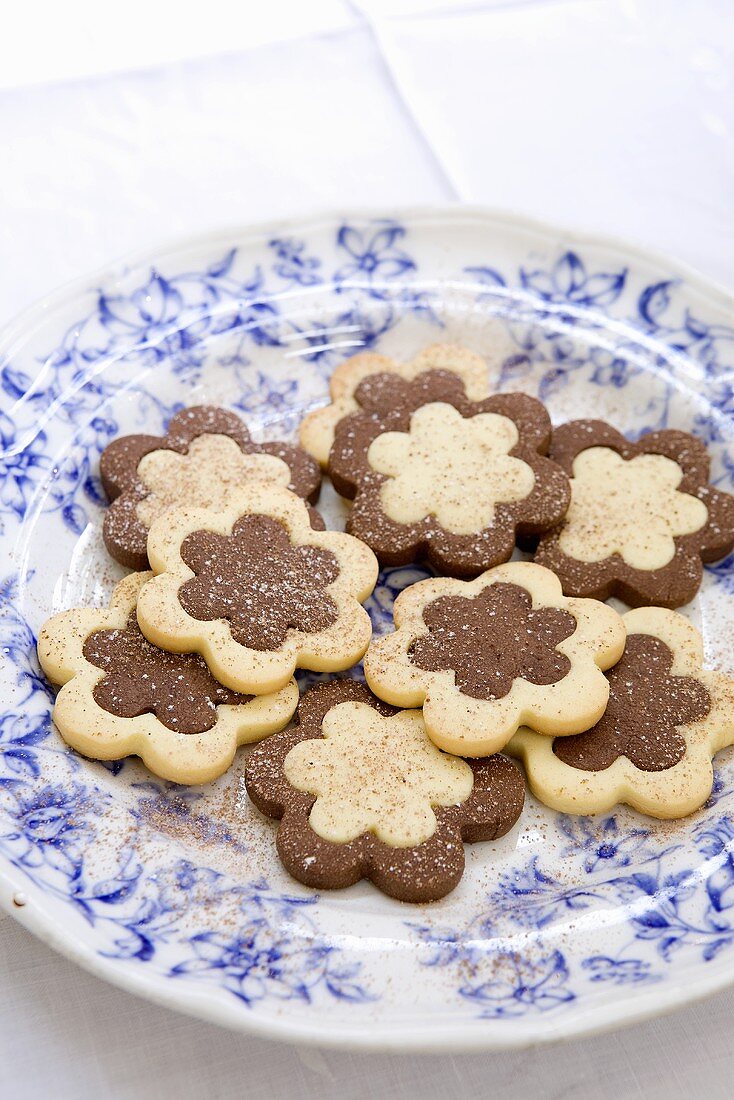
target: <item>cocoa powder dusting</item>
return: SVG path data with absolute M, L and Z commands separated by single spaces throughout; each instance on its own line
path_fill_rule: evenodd
M 414 642 L 409 652 L 412 663 L 427 671 L 454 670 L 458 689 L 472 698 L 487 700 L 503 698 L 508 694 L 515 679 L 520 678 L 537 685 L 548 685 L 560 681 L 570 670 L 570 660 L 555 647 L 575 631 L 577 622 L 569 612 L 555 608 L 533 608 L 530 594 L 521 585 L 498 583 L 489 586 L 474 598 L 455 596 L 441 597 L 427 605 L 422 616 L 430 632 Z
M 169 729 L 182 734 L 198 734 L 211 729 L 216 721 L 216 706 L 224 704 L 246 704 L 253 696 L 239 694 L 224 687 L 213 677 L 202 658 L 196 654 L 174 654 L 158 649 L 143 636 L 133 610 L 124 629 L 103 630 L 92 633 L 85 641 L 83 652 L 88 662 L 105 671 L 106 675 L 94 688 L 93 695 L 96 703 L 109 713 L 123 718 L 134 718 L 150 712 Z
M 199 621 L 227 620 L 234 640 L 244 646 L 258 651 L 274 650 L 282 645 L 290 628 L 312 634 L 326 629 L 337 620 L 337 606 L 325 588 L 338 577 L 339 568 L 333 553 L 311 545 L 293 546 L 284 525 L 268 515 L 245 515 L 238 520 L 229 536 L 203 530 L 188 535 L 181 547 L 181 557 L 197 576 L 181 585 L 178 601 L 188 614 Z

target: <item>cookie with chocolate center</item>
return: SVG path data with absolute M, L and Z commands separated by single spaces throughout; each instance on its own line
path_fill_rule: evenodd
M 618 757 L 624 756 L 640 771 L 663 771 L 674 767 L 685 754 L 685 739 L 677 727 L 703 720 L 709 714 L 711 703 L 709 693 L 701 682 L 694 677 L 671 675 L 674 654 L 662 639 L 643 634 L 628 636 L 624 654 L 616 666 L 607 673 L 610 686 L 610 697 L 605 713 L 596 726 L 582 734 L 555 740 L 554 754 L 569 766 L 585 771 L 601 771 L 611 766 Z
M 533 608 L 531 595 L 526 589 L 516 584 L 498 582 L 483 589 L 476 597 L 452 596 L 440 597 L 425 608 L 423 618 L 429 632 L 416 640 L 409 650 L 410 660 L 420 669 L 435 672 L 448 668 L 454 669 L 456 685 L 462 693 L 475 699 L 492 700 L 506 697 L 517 678 L 538 685 L 550 685 L 562 680 L 571 670 L 571 660 L 556 647 L 576 631 L 576 620 L 567 610 L 550 607 Z
M 703 443 L 685 432 L 670 429 L 645 434 L 634 444 L 601 420 L 583 420 L 567 423 L 554 431 L 550 455 L 571 477 L 571 504 L 561 525 L 541 537 L 534 560 L 557 573 L 567 594 L 602 599 L 617 596 L 632 606 L 654 605 L 673 608 L 689 602 L 700 588 L 704 563 L 722 558 L 734 547 L 734 497 L 709 485 L 709 459 Z
M 138 754 L 151 771 L 168 781 L 185 784 L 202 783 L 215 779 L 229 767 L 239 745 L 258 740 L 288 724 L 298 702 L 298 688 L 292 679 L 276 692 L 257 696 L 235 692 L 218 683 L 199 654 L 166 652 L 151 644 L 140 631 L 135 611 L 140 592 L 153 574 L 137 573 L 125 577 L 115 588 L 108 609 L 78 608 L 62 612 L 46 622 L 39 633 L 38 652 L 43 671 L 53 683 L 60 686 L 53 712 L 54 722 L 65 742 L 92 759 L 115 760 Z
M 393 705 L 408 707 L 422 706 L 428 734 L 440 748 L 464 756 L 479 757 L 501 750 L 523 723 L 546 735 L 569 735 L 587 730 L 603 716 L 610 687 L 602 672 L 617 662 L 624 648 L 625 631 L 621 618 L 613 609 L 599 602 L 565 597 L 553 573 L 529 562 L 512 562 L 487 571 L 471 582 L 445 578 L 425 580 L 402 591 L 394 605 L 395 632 L 373 640 L 364 661 L 366 680 L 376 695 Z
M 464 868 L 463 841 L 493 840 L 505 834 L 519 818 L 524 799 L 524 785 L 517 769 L 501 755 L 467 762 L 439 751 L 427 736 L 420 711 L 400 711 L 378 700 L 366 687 L 352 680 L 338 680 L 308 690 L 299 704 L 297 727 L 275 737 L 248 757 L 245 779 L 248 794 L 262 812 L 279 820 L 277 851 L 287 871 L 302 883 L 317 889 L 343 888 L 365 877 L 390 896 L 409 902 L 428 902 L 444 896 L 458 884 Z
M 606 673 L 610 689 L 608 706 L 600 721 L 581 735 L 552 739 L 539 737 L 528 729 L 519 730 L 506 750 L 523 760 L 533 793 L 544 803 L 563 812 L 581 814 L 605 812 L 620 802 L 657 818 L 680 818 L 698 809 L 710 795 L 713 782 L 712 756 L 734 741 L 734 679 L 703 668 L 703 648 L 700 634 L 689 621 L 672 610 L 652 607 L 632 610 L 623 617 L 628 635 L 624 656 Z
M 173 508 L 153 522 L 148 539 L 148 553 L 155 576 L 141 591 L 137 606 L 138 621 L 145 636 L 163 650 L 200 654 L 217 680 L 236 692 L 259 694 L 275 691 L 284 686 L 298 666 L 324 672 L 349 668 L 363 656 L 371 635 L 370 618 L 360 603 L 370 595 L 379 571 L 374 555 L 363 543 L 343 532 L 313 530 L 307 505 L 284 487 L 255 483 L 230 495 L 226 505 L 212 510 L 183 507 Z
M 285 524 L 268 515 L 246 514 L 236 521 L 229 536 L 203 529 L 186 536 L 181 548 L 181 558 L 196 576 L 181 585 L 178 602 L 192 618 L 205 622 L 226 618 L 233 639 L 241 645 L 261 651 L 278 649 L 284 642 L 289 629 L 315 634 L 332 626 L 338 617 L 338 609 L 327 589 L 339 576 L 339 565 L 333 553 L 313 545 L 292 545 Z
M 133 609 L 124 627 L 96 630 L 85 639 L 82 652 L 85 659 L 106 674 L 93 688 L 93 698 L 102 709 L 120 718 L 133 718 L 152 713 L 167 729 L 184 734 L 199 734 L 211 729 L 217 718 L 217 707 L 221 705 L 243 706 L 254 697 L 233 692 L 216 681 L 199 655 L 169 653 L 154 646 L 142 635 Z

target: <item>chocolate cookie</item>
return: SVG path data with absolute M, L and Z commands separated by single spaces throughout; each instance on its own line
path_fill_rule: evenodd
M 377 560 L 365 545 L 343 532 L 313 530 L 306 504 L 285 488 L 260 482 L 231 493 L 226 504 L 212 511 L 185 507 L 172 508 L 153 523 L 148 538 L 148 553 L 156 576 L 141 590 L 137 606 L 138 621 L 145 637 L 164 650 L 200 653 L 217 680 L 234 691 L 259 694 L 278 690 L 288 682 L 297 667 L 329 672 L 349 668 L 362 657 L 371 636 L 370 616 L 359 604 L 370 595 L 377 577 Z
M 686 618 L 666 608 L 639 608 L 623 616 L 628 636 L 623 658 L 606 674 L 611 689 L 606 712 L 595 726 L 579 735 L 553 739 L 539 737 L 528 729 L 519 730 L 507 750 L 523 760 L 532 790 L 543 803 L 564 812 L 579 814 L 605 812 L 623 801 L 640 811 L 661 818 L 680 818 L 699 808 L 711 794 L 713 779 L 711 756 L 734 741 L 734 681 L 725 675 L 702 669 L 703 649 L 700 635 Z
M 293 679 L 275 693 L 256 697 L 235 692 L 218 684 L 199 655 L 164 652 L 147 641 L 139 630 L 135 612 L 140 590 L 152 578 L 150 572 L 127 575 L 116 587 L 108 609 L 80 608 L 63 612 L 46 622 L 39 635 L 38 652 L 43 670 L 53 683 L 61 685 L 52 718 L 65 741 L 84 755 L 104 761 L 138 754 L 152 771 L 168 781 L 190 784 L 208 782 L 223 773 L 231 763 L 238 745 L 257 740 L 288 724 L 298 702 L 298 689 Z
M 346 528 L 369 545 L 383 565 L 395 566 L 424 559 L 440 573 L 468 578 L 511 558 L 517 537 L 536 536 L 559 522 L 568 507 L 570 492 L 566 474 L 543 455 L 550 441 L 551 423 L 542 403 L 524 394 L 501 394 L 473 402 L 466 395 L 462 380 L 453 373 L 434 369 L 408 381 L 393 374 L 373 374 L 360 383 L 354 395 L 361 408 L 338 423 L 329 459 L 329 473 L 339 494 L 354 500 Z
M 299 705 L 297 726 L 277 736 L 248 756 L 245 780 L 248 793 L 261 812 L 281 820 L 277 835 L 277 851 L 287 871 L 305 885 L 318 889 L 344 888 L 366 877 L 387 895 L 409 902 L 427 902 L 443 897 L 458 884 L 464 869 L 463 841 L 493 840 L 505 834 L 518 819 L 524 802 L 524 786 L 518 770 L 502 755 L 466 762 L 439 752 L 427 738 L 420 711 L 399 711 L 379 700 L 354 680 L 337 680 L 315 687 L 304 695 Z
M 319 498 L 320 474 L 317 463 L 300 448 L 283 442 L 253 443 L 245 425 L 236 414 L 218 407 L 197 406 L 180 411 L 173 417 L 164 436 L 132 435 L 121 437 L 107 446 L 101 455 L 100 472 L 104 488 L 111 504 L 104 517 L 103 534 L 109 554 L 122 565 L 138 570 L 147 568 L 147 533 L 154 519 L 173 505 L 184 502 L 193 507 L 217 507 L 226 502 L 229 493 L 254 480 L 263 480 L 286 486 L 298 495 L 314 503 Z M 323 530 L 321 517 L 313 512 L 314 526 Z
M 723 557 L 734 547 L 734 497 L 708 485 L 709 459 L 703 443 L 683 431 L 666 430 L 649 433 L 633 444 L 603 420 L 579 420 L 562 425 L 554 433 L 549 455 L 571 476 L 571 503 L 563 523 L 540 539 L 534 560 L 552 569 L 560 578 L 566 594 L 602 599 L 617 596 L 633 606 L 654 604 L 672 609 L 690 601 L 701 586 L 703 563 Z
M 394 605 L 395 632 L 374 640 L 363 662 L 366 679 L 374 693 L 394 705 L 409 707 L 422 706 L 427 732 L 437 746 L 460 756 L 480 757 L 501 750 L 523 723 L 543 734 L 557 736 L 583 732 L 600 719 L 608 701 L 609 685 L 601 671 L 613 665 L 623 653 L 625 634 L 621 616 L 601 602 L 563 597 L 559 582 L 551 572 L 529 562 L 512 562 L 488 571 L 471 582 L 441 578 L 425 580 L 402 591 Z

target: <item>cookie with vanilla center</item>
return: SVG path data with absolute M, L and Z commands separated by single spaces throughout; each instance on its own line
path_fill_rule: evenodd
M 283 866 L 297 880 L 318 890 L 344 888 L 365 877 L 390 897 L 409 902 L 429 902 L 445 896 L 458 884 L 464 869 L 464 843 L 495 839 L 505 834 L 518 820 L 524 801 L 524 784 L 518 769 L 502 755 L 468 762 L 439 751 L 428 738 L 420 710 L 400 711 L 377 699 L 365 686 L 353 680 L 335 680 L 307 691 L 298 706 L 298 724 L 252 752 L 246 762 L 245 782 L 248 795 L 264 814 L 280 820 L 276 843 Z
M 338 422 L 329 456 L 328 470 L 337 492 L 353 501 L 346 528 L 373 549 L 382 565 L 393 566 L 424 560 L 441 574 L 469 578 L 510 558 L 518 539 L 536 538 L 563 519 L 571 496 L 567 476 L 560 467 L 544 456 L 551 436 L 551 422 L 541 401 L 521 393 L 499 394 L 477 400 L 469 399 L 462 379 L 449 371 L 430 370 L 408 380 L 389 373 L 368 375 L 354 391 L 360 409 Z
M 170 507 L 183 503 L 196 507 L 217 507 L 225 503 L 229 494 L 253 481 L 263 481 L 286 487 L 313 504 L 318 498 L 321 478 L 318 465 L 302 448 L 283 442 L 254 443 L 241 418 L 231 411 L 213 406 L 194 406 L 175 413 L 164 436 L 136 434 L 124 436 L 110 443 L 102 453 L 100 461 L 101 479 L 110 504 L 103 521 L 103 537 L 110 555 L 123 565 L 136 570 L 148 568 L 147 537 L 152 522 Z M 320 516 L 314 510 L 312 520 L 314 527 L 324 528 Z
M 703 579 L 703 563 L 717 560 L 734 549 L 734 497 L 709 485 L 709 459 L 704 443 L 686 432 L 670 429 L 643 434 L 637 442 L 631 442 L 603 420 L 579 420 L 562 425 L 554 431 L 549 455 L 570 475 L 571 501 L 563 522 L 540 538 L 534 560 L 557 573 L 566 594 L 603 600 L 615 595 L 632 606 L 656 605 L 673 609 L 692 600 Z

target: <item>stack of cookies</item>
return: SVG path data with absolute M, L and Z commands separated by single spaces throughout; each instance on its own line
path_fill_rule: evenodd
M 177 783 L 208 783 L 228 769 L 240 744 L 262 741 L 246 758 L 245 785 L 257 808 L 280 821 L 276 846 L 284 867 L 301 882 L 317 889 L 344 887 L 365 876 L 391 897 L 422 902 L 442 897 L 458 883 L 464 868 L 463 843 L 494 839 L 511 829 L 523 809 L 524 779 L 507 754 L 520 759 L 535 797 L 567 813 L 599 813 L 621 802 L 659 818 L 681 817 L 702 806 L 712 789 L 712 755 L 734 741 L 734 680 L 703 668 L 702 638 L 676 609 L 695 597 L 704 565 L 734 548 L 734 498 L 710 486 L 706 448 L 690 434 L 672 430 L 649 433 L 633 443 L 605 422 L 584 419 L 553 428 L 542 402 L 522 393 L 490 395 L 485 362 L 465 349 L 434 345 L 408 364 L 365 353 L 343 363 L 331 377 L 331 403 L 304 418 L 300 446 L 254 443 L 240 418 L 222 408 L 196 407 L 177 413 L 164 436 L 123 436 L 102 452 L 100 473 L 110 501 L 102 529 L 109 553 L 132 572 L 117 585 L 108 609 L 80 608 L 55 615 L 39 634 L 39 658 L 49 679 L 60 686 L 53 716 L 60 733 L 76 750 L 99 760 L 138 754 L 153 772 Z M 394 632 L 375 639 L 364 607 L 382 567 L 425 562 L 437 576 L 406 588 L 394 603 Z M 322 466 L 351 506 L 346 532 L 328 531 L 316 509 Z M 298 695 L 296 669 L 345 674 L 364 657 L 365 684 L 343 674 Z M 613 596 L 634 608 L 622 616 L 605 601 Z

